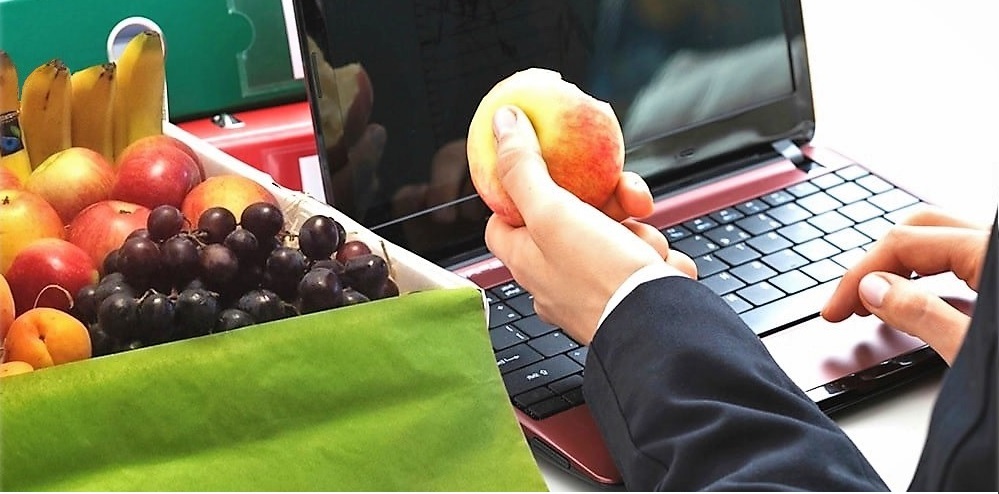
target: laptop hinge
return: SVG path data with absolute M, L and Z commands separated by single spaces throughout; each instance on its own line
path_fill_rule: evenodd
M 789 139 L 783 139 L 772 143 L 772 146 L 777 152 L 790 161 L 797 167 L 807 171 L 816 164 L 805 157 L 800 148 L 793 142 Z

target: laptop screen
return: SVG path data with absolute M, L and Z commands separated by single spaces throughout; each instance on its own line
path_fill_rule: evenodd
M 468 180 L 464 141 L 476 105 L 494 84 L 518 70 L 537 66 L 561 72 L 563 78 L 612 105 L 625 133 L 626 167 L 643 175 L 654 186 L 677 184 L 712 171 L 737 157 L 769 151 L 775 139 L 810 137 L 813 118 L 803 55 L 800 19 L 790 22 L 785 16 L 799 15 L 796 3 L 775 0 L 418 0 L 301 0 L 298 4 L 299 23 L 309 71 L 309 93 L 318 132 L 328 202 L 380 235 L 435 262 L 447 264 L 483 250 L 482 234 L 488 214 Z M 371 92 L 358 87 L 357 67 L 363 67 Z

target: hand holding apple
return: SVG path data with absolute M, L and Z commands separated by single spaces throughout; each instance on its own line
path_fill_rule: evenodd
M 71 315 L 58 309 L 41 307 L 29 310 L 15 319 L 4 340 L 4 360 L 25 362 L 36 369 L 89 358 L 92 354 L 90 336 L 84 324 Z

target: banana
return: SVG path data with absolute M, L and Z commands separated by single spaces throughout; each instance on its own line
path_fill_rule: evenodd
M 19 106 L 18 92 L 19 86 L 19 81 L 16 67 L 6 51 L 0 50 L 0 114 L 18 110 Z
M 11 111 L 0 114 L 0 166 L 10 169 L 22 184 L 26 181 L 32 170 L 26 149 L 23 146 L 17 111 Z
M 38 166 L 48 157 L 71 146 L 71 85 L 69 68 L 57 58 L 37 68 L 26 77 L 22 90 L 20 109 L 20 121 L 24 143 L 33 168 Z
M 113 162 L 114 156 L 113 121 L 113 106 L 116 89 L 116 64 L 112 62 L 92 66 L 76 72 L 71 75 L 72 97 L 72 145 L 91 149 L 103 155 L 109 162 Z
M 165 60 L 161 36 L 157 31 L 147 30 L 135 36 L 129 41 L 117 62 L 117 85 L 114 102 L 114 146 L 116 159 L 129 144 L 145 136 L 161 134 L 164 116 Z

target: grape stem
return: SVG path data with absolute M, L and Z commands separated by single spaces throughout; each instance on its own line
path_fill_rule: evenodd
M 39 302 L 45 291 L 51 288 L 54 288 L 62 292 L 66 297 L 69 303 L 69 309 L 72 309 L 74 306 L 74 299 L 72 295 L 69 291 L 62 287 L 56 284 L 49 284 L 42 288 L 42 289 L 38 294 L 35 299 L 32 308 L 38 308 Z

